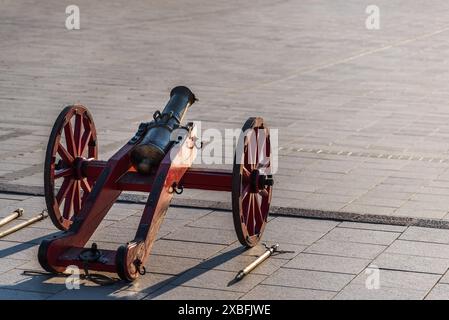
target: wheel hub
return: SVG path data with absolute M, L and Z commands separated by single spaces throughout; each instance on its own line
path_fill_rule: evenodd
M 73 163 L 74 175 L 74 179 L 76 180 L 80 180 L 84 178 L 85 177 L 82 170 L 83 164 L 87 159 L 83 157 L 76 157 Z
M 270 186 L 273 186 L 274 182 L 273 176 L 271 175 L 267 175 L 261 174 L 259 170 L 256 169 L 251 172 L 250 177 L 251 192 L 253 193 L 257 193 L 265 189 Z

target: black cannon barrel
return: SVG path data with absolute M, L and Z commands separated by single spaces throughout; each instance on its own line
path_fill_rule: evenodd
M 171 144 L 171 132 L 180 125 L 185 114 L 190 105 L 194 103 L 196 99 L 191 90 L 184 86 L 179 86 L 172 89 L 170 93 L 170 99 L 166 105 L 162 112 L 156 111 L 154 115 L 154 120 L 151 124 L 150 128 L 138 146 L 135 147 L 131 153 L 131 161 L 136 170 L 143 174 L 149 174 L 153 168 L 157 166 L 163 158 Z

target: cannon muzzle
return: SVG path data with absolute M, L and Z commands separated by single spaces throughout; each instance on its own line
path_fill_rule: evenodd
M 193 104 L 196 99 L 194 94 L 187 87 L 179 86 L 172 89 L 170 95 L 170 99 L 162 112 L 156 111 L 153 116 L 154 120 L 150 124 L 150 128 L 140 143 L 135 147 L 131 153 L 131 161 L 133 166 L 139 173 L 146 174 L 151 173 L 152 169 L 159 164 L 167 152 L 171 145 L 171 135 L 172 131 L 179 127 L 186 112 L 189 106 Z

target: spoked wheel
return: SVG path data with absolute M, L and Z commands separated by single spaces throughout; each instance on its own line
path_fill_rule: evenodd
M 247 247 L 253 247 L 259 242 L 267 222 L 271 199 L 273 180 L 271 173 L 271 153 L 269 129 L 265 127 L 264 122 L 262 118 L 249 118 L 244 125 L 239 140 L 234 159 L 232 183 L 232 203 L 234 226 L 239 240 L 241 244 Z
M 75 105 L 64 108 L 55 122 L 47 146 L 44 173 L 44 180 L 45 198 L 48 212 L 54 225 L 61 230 L 67 230 L 72 223 L 73 219 L 80 211 L 85 200 L 90 192 L 94 182 L 82 176 L 81 169 L 81 164 L 83 160 L 90 159 L 97 159 L 98 152 L 96 132 L 95 126 L 91 115 L 85 107 L 80 105 Z

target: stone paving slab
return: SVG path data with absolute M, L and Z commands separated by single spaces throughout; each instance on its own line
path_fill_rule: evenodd
M 377 257 L 372 263 L 382 269 L 399 270 L 414 272 L 432 273 L 439 274 L 444 274 L 449 267 L 449 259 L 445 259 L 433 257 L 426 257 L 409 255 L 397 254 L 392 254 L 385 252 Z
M 188 119 L 202 121 L 202 128 L 240 128 L 248 116 L 264 116 L 271 128 L 279 129 L 279 167 L 272 211 L 308 216 L 322 210 L 322 218 L 353 217 L 397 221 L 406 218 L 422 219 L 418 223 L 432 225 L 427 219 L 445 221 L 444 227 L 449 228 L 449 114 L 446 107 L 449 74 L 445 66 L 448 61 L 449 4 L 442 0 L 434 0 L 430 7 L 426 1 L 377 1 L 380 11 L 380 30 L 368 30 L 365 26 L 367 3 L 350 1 L 336 7 L 332 0 L 275 2 L 260 0 L 256 6 L 233 0 L 221 3 L 200 1 L 193 4 L 188 1 L 172 2 L 119 1 L 108 7 L 86 0 L 77 1 L 81 14 L 81 30 L 70 31 L 65 28 L 65 9 L 57 0 L 30 6 L 27 1 L 5 1 L 0 12 L 0 71 L 2 75 L 0 89 L 0 176 L 1 190 L 12 190 L 42 194 L 42 172 L 46 143 L 53 123 L 63 106 L 77 102 L 85 104 L 92 111 L 98 131 L 101 158 L 105 159 L 133 135 L 139 123 L 150 119 L 155 108 L 161 108 L 167 100 L 169 89 L 178 84 L 188 84 L 201 100 L 189 110 Z M 229 196 L 198 192 L 184 195 L 179 199 L 193 204 L 210 200 L 205 205 L 223 208 L 229 205 Z M 77 76 L 68 76 L 68 69 Z
M 302 253 L 283 266 L 286 268 L 289 268 L 311 270 L 350 274 L 358 274 L 367 267 L 371 260 L 367 259 L 363 259 L 355 258 L 334 256 L 326 255 L 310 254 Z
M 439 229 L 394 226 L 327 220 L 271 216 L 265 233 L 263 239 L 268 245 L 278 242 L 275 233 L 288 232 L 295 243 L 295 237 L 301 238 L 302 232 L 316 232 L 324 235 L 308 244 L 280 243 L 281 250 L 294 250 L 290 253 L 274 255 L 241 281 L 230 285 L 237 272 L 251 262 L 265 250 L 262 244 L 246 251 L 236 239 L 221 238 L 220 234 L 232 232 L 232 212 L 186 208 L 183 216 L 183 208 L 169 208 L 161 229 L 166 224 L 166 235 L 157 239 L 146 265 L 147 273 L 132 284 L 119 281 L 110 286 L 101 286 L 85 280 L 81 281 L 79 290 L 68 290 L 65 285 L 66 277 L 25 273 L 30 271 L 43 272 L 37 261 L 38 242 L 56 232 L 48 227 L 48 220 L 39 222 L 14 234 L 14 238 L 0 238 L 0 299 L 90 299 L 94 300 L 117 299 L 231 299 L 323 299 L 446 299 L 449 295 L 449 244 L 442 241 L 444 234 Z M 107 220 L 95 240 L 100 248 L 116 250 L 119 245 L 118 241 L 110 242 L 112 233 L 121 241 L 133 239 L 135 224 L 143 209 L 143 205 L 118 203 L 118 207 L 126 211 L 120 220 Z M 202 239 L 164 239 L 178 237 L 180 229 L 187 238 L 190 231 L 200 230 L 210 238 L 216 232 L 219 244 L 206 242 Z M 26 215 L 43 210 L 40 197 L 28 197 L 21 200 L 27 207 Z M 378 272 L 378 287 L 372 288 L 372 270 Z M 348 237 L 339 236 L 335 240 L 326 239 L 326 235 L 347 232 Z M 118 216 L 117 211 L 112 211 L 113 216 Z M 435 237 L 431 237 L 432 231 L 436 231 Z M 0 199 L 9 195 L 0 194 Z M 213 227 L 207 229 L 207 222 Z

